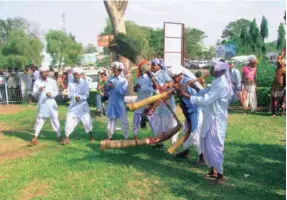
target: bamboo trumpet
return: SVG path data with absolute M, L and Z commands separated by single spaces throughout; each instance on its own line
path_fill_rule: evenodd
M 154 137 L 150 138 L 143 139 L 137 140 L 111 140 L 113 141 L 102 140 L 100 143 L 100 148 L 101 150 L 119 148 L 123 148 L 135 146 L 146 145 L 151 145 L 163 142 L 169 139 L 174 135 L 182 128 L 182 124 L 180 123 L 178 123 L 175 127 L 170 129 L 166 132 Z
M 164 92 L 147 98 L 137 102 L 132 103 L 128 103 L 127 106 L 131 111 L 133 111 L 143 107 L 159 100 L 167 97 L 173 92 L 173 90 L 169 90 L 171 91 Z

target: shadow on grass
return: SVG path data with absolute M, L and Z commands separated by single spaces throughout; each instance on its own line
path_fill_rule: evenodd
M 77 152 L 83 152 L 82 158 L 69 158 L 62 163 L 66 167 L 81 171 L 90 170 L 90 165 L 81 165 L 85 161 L 92 162 L 102 162 L 116 166 L 123 167 L 133 167 L 138 171 L 150 175 L 158 177 L 163 184 L 161 187 L 168 188 L 176 198 L 193 199 L 277 199 L 285 199 L 286 168 L 285 167 L 286 149 L 283 145 L 251 143 L 250 144 L 229 142 L 225 142 L 225 166 L 226 184 L 222 186 L 212 187 L 207 180 L 204 180 L 202 174 L 207 171 L 207 167 L 193 168 L 192 164 L 195 160 L 196 152 L 192 150 L 193 158 L 186 160 L 179 160 L 168 154 L 165 149 L 154 149 L 150 146 L 143 146 L 121 149 L 111 149 L 100 152 L 99 142 L 91 144 L 84 139 L 89 137 L 84 133 L 83 125 L 78 125 L 71 137 L 71 143 L 78 137 L 84 138 L 81 142 L 89 148 L 88 150 L 72 145 L 65 147 L 68 153 L 72 155 Z M 94 131 L 96 140 L 98 141 L 106 138 L 106 132 L 105 123 L 94 120 Z M 7 132 L 6 130 L 5 135 L 18 137 L 29 142 L 32 136 L 26 132 Z M 43 131 L 44 138 L 39 137 L 39 143 L 42 140 L 50 140 L 57 141 L 54 131 Z M 116 132 L 113 139 L 122 139 L 122 132 Z M 145 131 L 141 137 L 146 137 L 148 133 Z M 140 180 L 145 177 L 134 177 Z M 117 176 L 125 176 L 125 174 L 120 174 Z M 246 178 L 244 174 L 250 175 Z M 80 165 L 80 167 L 74 167 Z
M 218 199 L 280 199 L 285 198 L 285 194 L 281 194 L 280 191 L 285 191 L 285 174 L 286 170 L 285 168 L 286 160 L 285 162 L 286 149 L 282 146 L 278 145 L 258 144 L 242 144 L 230 142 L 226 143 L 225 156 L 225 175 L 227 176 L 226 185 L 214 187 L 210 185 L 208 181 L 203 179 L 202 172 L 207 172 L 207 167 L 201 167 L 198 169 L 192 167 L 192 163 L 195 159 L 194 158 L 188 160 L 180 161 L 167 154 L 166 149 L 154 149 L 149 146 L 140 146 L 131 148 L 119 149 L 111 149 L 103 151 L 99 150 L 99 144 L 88 144 L 92 151 L 86 152 L 84 157 L 77 159 L 69 159 L 67 165 L 75 165 L 83 161 L 95 162 L 100 161 L 119 166 L 127 166 L 132 167 L 141 172 L 159 177 L 164 182 L 164 186 L 169 188 L 173 193 L 175 197 L 189 199 L 210 199 L 210 197 Z M 71 147 L 71 152 L 80 150 Z M 243 175 L 248 174 L 248 179 Z M 175 184 L 178 180 L 181 184 Z M 141 157 L 144 152 L 145 156 Z

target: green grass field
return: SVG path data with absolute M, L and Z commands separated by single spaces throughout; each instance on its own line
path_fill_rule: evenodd
M 61 200 L 72 199 L 159 199 L 224 199 L 228 200 L 285 199 L 286 150 L 285 145 L 285 117 L 272 118 L 262 113 L 244 116 L 239 110 L 230 112 L 225 148 L 225 166 L 226 184 L 218 186 L 212 186 L 209 181 L 203 178 L 203 174 L 207 172 L 207 167 L 194 167 L 193 163 L 196 159 L 196 152 L 192 147 L 191 158 L 187 160 L 177 159 L 167 153 L 169 143 L 165 143 L 165 149 L 154 149 L 149 146 L 101 151 L 99 149 L 99 140 L 106 139 L 105 118 L 93 116 L 94 133 L 97 141 L 95 144 L 90 144 L 82 126 L 78 126 L 72 135 L 70 143 L 64 147 L 57 143 L 56 134 L 53 132 L 49 121 L 47 121 L 39 137 L 39 145 L 31 147 L 26 146 L 33 136 L 33 128 L 36 115 L 36 106 L 30 107 L 23 105 L 23 109 L 18 114 L 0 114 L 0 165 L 0 199 L 57 199 Z M 67 106 L 59 106 L 62 133 L 63 132 Z M 149 130 L 140 132 L 140 138 L 146 137 L 150 134 Z M 114 139 L 122 139 L 122 133 L 118 131 L 114 134 Z M 129 113 L 130 126 L 132 124 L 132 113 Z M 132 130 L 129 137 L 132 138 Z

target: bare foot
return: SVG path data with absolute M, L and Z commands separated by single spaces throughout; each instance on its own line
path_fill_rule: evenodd
M 218 177 L 214 180 L 212 182 L 213 185 L 219 185 L 224 184 L 224 180 L 225 182 L 224 177 L 223 175 L 218 175 Z
M 91 143 L 95 143 L 96 140 L 92 137 L 90 139 Z
M 217 178 L 218 176 L 218 175 L 217 171 L 213 168 L 211 168 L 211 171 L 203 176 L 206 178 Z
M 29 142 L 29 146 L 33 146 L 37 144 L 37 138 L 33 138 L 31 142 L 30 144 Z
M 69 143 L 69 141 L 68 137 L 64 138 L 66 139 L 60 144 L 65 145 Z

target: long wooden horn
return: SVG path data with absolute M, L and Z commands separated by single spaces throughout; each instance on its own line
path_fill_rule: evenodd
M 182 128 L 182 124 L 180 123 L 178 123 L 175 127 L 168 130 L 167 132 L 160 134 L 157 136 L 149 138 L 137 140 L 111 140 L 113 141 L 102 140 L 100 143 L 100 148 L 101 150 L 119 148 L 123 148 L 135 146 L 146 145 L 151 145 L 163 142 L 169 139 L 174 135 Z
M 169 96 L 173 91 L 174 90 L 169 90 L 171 91 L 164 92 L 147 98 L 137 102 L 132 103 L 128 103 L 127 106 L 131 111 L 137 110 L 138 109 L 155 102 L 161 99 L 163 99 Z

